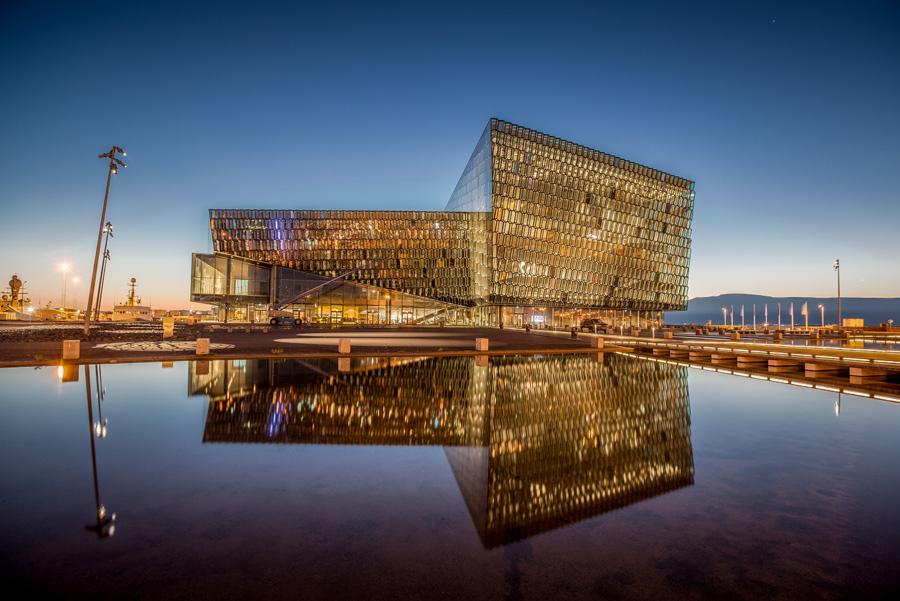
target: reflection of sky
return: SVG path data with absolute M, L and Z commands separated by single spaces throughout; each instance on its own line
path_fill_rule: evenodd
M 838 255 L 844 263 L 844 295 L 900 295 L 900 239 L 895 232 L 895 168 L 900 160 L 900 45 L 898 3 L 819 3 L 815 10 L 769 1 L 693 8 L 661 0 L 632 7 L 627 3 L 594 3 L 561 12 L 534 6 L 511 11 L 505 6 L 421 3 L 406 10 L 386 11 L 378 4 L 348 8 L 344 4 L 258 10 L 244 3 L 163 7 L 156 3 L 94 4 L 62 3 L 51 10 L 36 2 L 6 3 L 0 25 L 0 69 L 4 74 L 0 161 L 0 237 L 4 242 L 4 283 L 13 269 L 29 282 L 35 300 L 58 299 L 62 282 L 51 266 L 63 259 L 72 262 L 83 301 L 104 174 L 96 155 L 115 143 L 128 149 L 130 165 L 113 183 L 109 217 L 116 226 L 105 301 L 123 300 L 127 278 L 137 276 L 140 296 L 158 306 L 187 304 L 190 251 L 209 251 L 208 207 L 293 208 L 442 209 L 490 115 L 498 116 L 698 181 L 690 292 L 695 295 L 735 292 L 818 295 L 832 294 L 831 260 Z M 754 223 L 736 233 L 735 223 Z
M 693 370 L 689 370 L 695 485 L 493 551 L 484 551 L 441 448 L 238 444 L 200 444 L 208 408 L 205 397 L 185 397 L 186 364 L 180 363 L 163 371 L 158 364 L 104 366 L 103 376 L 107 391 L 103 414 L 109 421 L 109 437 L 96 443 L 103 500 L 119 519 L 115 538 L 101 542 L 80 529 L 92 516 L 91 472 L 83 382 L 58 385 L 54 370 L 13 369 L 1 371 L 4 385 L 0 438 L 2 497 L 0 556 L 18 574 L 32 574 L 52 590 L 69 578 L 84 588 L 101 578 L 110 595 L 138 585 L 158 594 L 177 586 L 199 595 L 224 587 L 235 595 L 271 592 L 270 586 L 290 587 L 328 597 L 375 589 L 387 599 L 424 586 L 458 597 L 503 596 L 513 558 L 525 592 L 539 599 L 564 589 L 575 599 L 602 591 L 626 594 L 639 581 L 642 596 L 663 596 L 699 586 L 713 598 L 736 586 L 752 598 L 782 587 L 799 596 L 820 596 L 819 582 L 840 593 L 852 582 L 873 592 L 894 579 L 893 567 L 900 556 L 900 518 L 897 514 L 900 406 L 844 396 L 841 417 L 834 417 L 832 394 Z

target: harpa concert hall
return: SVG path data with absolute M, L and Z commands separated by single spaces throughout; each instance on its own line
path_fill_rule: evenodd
M 651 325 L 661 322 L 662 312 L 686 308 L 694 191 L 694 182 L 501 120 L 490 119 L 443 211 L 311 210 L 210 209 L 210 225 L 214 253 L 192 255 L 191 301 L 216 305 L 223 320 L 265 322 L 272 307 L 287 310 L 308 324 L 423 324 L 569 327 L 590 316 L 612 325 Z

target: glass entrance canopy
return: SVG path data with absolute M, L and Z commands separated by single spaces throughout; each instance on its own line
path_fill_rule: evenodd
M 342 325 L 391 324 L 424 325 L 451 325 L 475 323 L 476 317 L 472 308 L 360 283 L 344 280 L 330 282 L 331 278 L 297 270 L 270 265 L 224 254 L 194 254 L 192 264 L 191 301 L 215 305 L 219 310 L 219 320 L 268 323 L 270 307 L 279 306 L 304 323 Z

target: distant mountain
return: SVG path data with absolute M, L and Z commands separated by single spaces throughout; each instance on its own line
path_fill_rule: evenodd
M 768 304 L 768 319 L 770 324 L 776 324 L 778 319 L 778 303 L 781 303 L 781 325 L 790 325 L 789 306 L 794 303 L 795 324 L 800 325 L 804 324 L 804 318 L 801 314 L 801 308 L 804 302 L 808 303 L 810 325 L 819 325 L 821 321 L 819 303 L 825 306 L 825 324 L 835 324 L 837 317 L 837 297 L 775 297 L 759 295 L 733 293 L 707 297 L 690 298 L 687 310 L 679 312 L 665 312 L 665 322 L 671 324 L 703 324 L 710 320 L 717 325 L 722 324 L 722 307 L 726 306 L 730 316 L 731 307 L 734 306 L 734 324 L 740 324 L 740 308 L 744 305 L 744 323 L 750 326 L 753 322 L 753 305 L 756 304 L 756 320 L 758 325 L 764 322 L 764 307 Z M 867 326 L 886 323 L 888 319 L 895 319 L 895 325 L 900 325 L 900 298 L 879 298 L 841 297 L 841 315 L 846 318 L 863 318 Z

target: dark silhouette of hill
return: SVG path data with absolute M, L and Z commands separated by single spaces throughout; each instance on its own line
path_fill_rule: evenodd
M 753 324 L 753 305 L 756 304 L 757 325 L 764 322 L 764 306 L 768 304 L 769 324 L 777 323 L 777 304 L 781 303 L 781 325 L 790 325 L 789 306 L 794 303 L 795 324 L 801 325 L 805 322 L 800 310 L 804 302 L 808 302 L 810 326 L 821 324 L 819 304 L 824 304 L 826 324 L 837 322 L 837 297 L 776 297 L 750 294 L 730 293 L 717 296 L 690 298 L 687 310 L 680 312 L 666 312 L 665 321 L 671 324 L 703 324 L 710 320 L 715 324 L 722 324 L 722 307 L 726 306 L 729 313 L 734 306 L 734 324 L 740 324 L 740 308 L 744 305 L 744 322 L 748 325 Z M 866 326 L 884 324 L 890 319 L 895 319 L 895 325 L 900 325 L 900 298 L 841 297 L 842 317 L 863 318 Z

